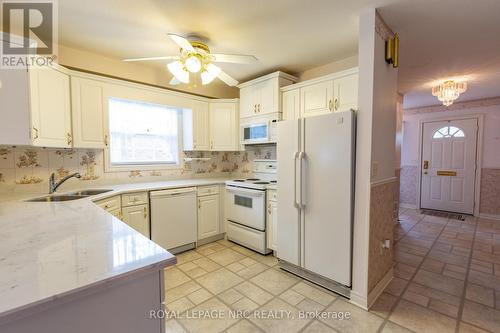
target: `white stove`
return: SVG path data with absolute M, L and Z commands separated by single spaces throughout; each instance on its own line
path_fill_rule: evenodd
M 227 238 L 230 240 L 264 254 L 270 253 L 266 243 L 266 190 L 269 185 L 276 184 L 277 162 L 274 160 L 255 160 L 253 169 L 254 173 L 253 177 L 245 179 L 237 179 L 226 182 Z

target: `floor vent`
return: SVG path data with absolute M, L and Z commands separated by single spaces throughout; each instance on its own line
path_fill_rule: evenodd
M 441 211 L 425 209 L 421 209 L 421 214 L 446 218 L 451 219 L 462 221 L 465 221 L 465 217 L 463 214 Z

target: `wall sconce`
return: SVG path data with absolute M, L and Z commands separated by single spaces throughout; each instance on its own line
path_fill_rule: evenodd
M 393 38 L 389 38 L 385 43 L 385 59 L 388 64 L 392 64 L 393 68 L 397 68 L 399 65 L 399 37 L 397 33 L 396 33 Z

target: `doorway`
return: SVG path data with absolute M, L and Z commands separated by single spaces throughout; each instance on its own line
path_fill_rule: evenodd
M 422 141 L 420 199 L 420 208 L 429 209 L 474 215 L 475 189 L 477 162 L 478 118 L 428 122 L 424 122 L 422 128 Z

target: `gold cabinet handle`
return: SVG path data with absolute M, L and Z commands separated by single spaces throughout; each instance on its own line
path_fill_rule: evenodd
M 328 103 L 328 107 L 331 112 L 332 110 L 332 100 L 330 99 Z
M 334 106 L 335 111 L 337 111 L 339 107 L 339 100 L 336 98 L 335 97 Z
M 258 105 L 254 104 L 254 113 L 257 113 L 257 106 Z
M 201 200 L 198 200 L 198 208 L 201 209 Z
M 34 138 L 32 139 L 36 139 L 35 140 L 39 138 L 39 130 L 35 127 L 33 127 L 34 134 Z
M 148 216 L 147 208 L 145 206 L 144 208 L 144 218 L 147 218 Z
M 260 113 L 261 109 L 260 111 L 261 107 L 260 102 L 258 105 L 258 113 Z
M 120 220 L 123 220 L 123 213 L 120 211 L 118 215 Z
M 211 139 L 210 144 L 210 149 L 213 149 L 213 142 Z
M 108 146 L 109 142 L 108 144 L 108 134 L 105 134 L 104 137 L 104 142 L 105 146 Z
M 104 206 L 105 209 L 109 209 L 111 207 L 107 204 L 105 205 Z
M 72 144 L 72 135 L 69 133 L 67 133 L 67 144 L 70 145 Z
M 269 204 L 268 207 L 268 215 L 271 215 L 271 204 Z

